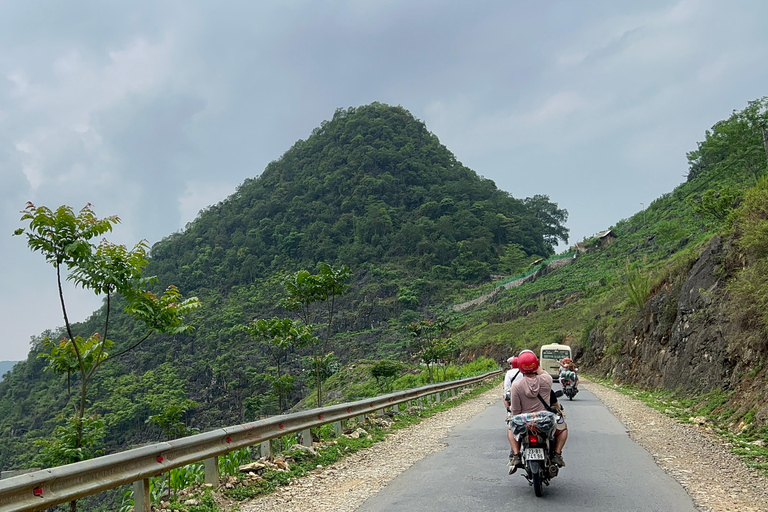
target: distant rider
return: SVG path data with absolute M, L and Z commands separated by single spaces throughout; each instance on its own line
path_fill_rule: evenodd
M 521 353 L 518 359 L 518 367 L 525 377 L 512 384 L 511 392 L 511 411 L 514 415 L 544 411 L 551 405 L 550 396 L 552 385 L 552 380 L 547 371 L 539 366 L 539 360 L 533 352 L 527 351 Z M 562 451 L 568 436 L 567 427 L 564 422 L 559 424 L 555 434 L 555 451 L 552 457 L 552 462 L 561 467 L 565 466 L 562 455 Z M 511 447 L 509 466 L 512 474 L 518 467 L 522 467 L 520 452 L 520 444 L 511 431 L 512 426 L 511 422 L 508 427 L 508 436 Z
M 576 367 L 570 358 L 566 357 L 560 362 L 559 379 L 560 383 L 564 388 L 566 380 L 570 380 L 573 386 L 576 387 L 578 386 L 578 375 L 576 371 Z

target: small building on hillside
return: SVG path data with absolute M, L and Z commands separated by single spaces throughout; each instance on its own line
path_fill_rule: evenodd
M 576 242 L 575 247 L 577 253 L 582 254 L 592 251 L 598 248 L 603 248 L 612 244 L 617 239 L 617 234 L 610 229 L 605 231 L 598 233 L 593 237 L 582 242 Z
M 601 241 L 601 246 L 606 247 L 610 245 L 615 241 L 617 237 L 616 233 L 609 229 L 609 230 L 603 232 L 598 234 L 597 236 Z

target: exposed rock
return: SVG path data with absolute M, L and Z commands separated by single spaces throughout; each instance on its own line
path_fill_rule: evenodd
M 255 462 L 243 465 L 238 467 L 238 471 L 244 473 L 258 473 L 262 471 L 267 467 L 265 463 L 261 462 Z
M 288 450 L 290 456 L 291 452 L 307 452 L 314 456 L 317 456 L 318 454 L 317 450 L 313 447 L 309 447 L 299 444 L 297 444 L 293 446 Z
M 651 291 L 651 296 L 632 324 L 624 324 L 608 338 L 598 327 L 590 333 L 590 348 L 583 353 L 581 365 L 590 372 L 605 375 L 620 382 L 650 389 L 666 389 L 688 391 L 695 395 L 712 391 L 735 392 L 728 406 L 735 407 L 734 418 L 739 419 L 752 408 L 756 422 L 768 425 L 768 390 L 764 384 L 768 375 L 765 371 L 768 349 L 745 345 L 738 325 L 732 321 L 727 306 L 727 287 L 730 276 L 728 256 L 731 246 L 715 236 L 698 259 L 683 273 L 669 276 Z M 738 430 L 738 424 L 733 424 L 734 430 Z
M 345 434 L 346 437 L 353 439 L 358 439 L 362 437 L 368 437 L 368 433 L 367 431 L 363 429 L 358 427 L 356 430 L 349 434 Z

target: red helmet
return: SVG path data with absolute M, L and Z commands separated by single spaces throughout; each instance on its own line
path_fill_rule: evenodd
M 514 356 L 508 359 L 508 363 L 510 364 L 511 368 L 515 369 L 519 368 L 518 363 L 519 358 L 516 356 Z
M 530 352 L 522 352 L 518 358 L 518 367 L 522 373 L 534 373 L 539 367 L 539 361 L 537 357 L 534 353 Z
M 566 357 L 563 360 L 563 364 L 567 364 L 566 365 L 571 363 L 572 362 L 570 358 Z

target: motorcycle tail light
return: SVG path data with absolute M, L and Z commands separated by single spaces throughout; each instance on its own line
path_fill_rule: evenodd
M 534 434 L 530 434 L 529 438 L 529 442 L 532 444 L 536 444 L 538 440 L 537 441 L 537 436 Z

